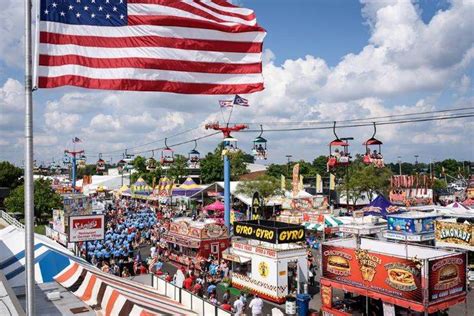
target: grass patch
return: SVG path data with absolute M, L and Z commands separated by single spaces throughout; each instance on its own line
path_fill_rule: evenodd
M 38 234 L 45 235 L 45 229 L 46 225 L 39 225 L 34 227 L 34 232 Z

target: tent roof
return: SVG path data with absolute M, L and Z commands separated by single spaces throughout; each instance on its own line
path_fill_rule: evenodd
M 374 200 L 372 200 L 368 206 L 363 208 L 362 211 L 363 209 L 365 215 L 371 215 L 382 216 L 384 219 L 387 215 L 399 213 L 403 210 L 396 206 L 395 206 L 382 195 L 378 195 Z

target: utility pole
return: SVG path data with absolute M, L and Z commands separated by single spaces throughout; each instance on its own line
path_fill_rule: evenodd
M 402 175 L 401 159 L 403 157 L 399 156 L 398 157 L 399 171 L 399 175 Z
M 225 208 L 224 217 L 225 224 L 228 230 L 228 234 L 230 235 L 230 180 L 230 160 L 227 153 L 223 154 L 224 164 L 224 204 Z M 229 146 L 231 141 L 225 139 L 232 139 L 231 132 L 237 132 L 249 127 L 243 124 L 237 124 L 230 127 L 228 123 L 225 125 L 219 125 L 219 123 L 210 123 L 205 125 L 205 129 L 211 129 L 223 132 L 224 142 L 224 147 Z
M 286 155 L 287 161 L 287 176 L 290 177 L 289 169 L 290 165 L 290 160 L 291 162 L 292 155 Z

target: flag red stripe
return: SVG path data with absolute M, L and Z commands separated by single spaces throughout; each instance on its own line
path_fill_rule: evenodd
M 128 18 L 128 25 L 132 26 L 137 25 L 146 25 L 167 26 L 171 26 L 193 28 L 197 28 L 214 30 L 226 32 L 230 33 L 253 32 L 266 32 L 263 28 L 257 25 L 253 26 L 245 25 L 240 24 L 231 26 L 195 19 L 178 17 L 174 16 L 152 15 L 129 15 Z
M 46 55 L 39 55 L 39 65 L 44 66 L 61 66 L 71 64 L 94 68 L 129 68 L 152 69 L 193 72 L 206 73 L 237 74 L 251 74 L 262 73 L 262 63 L 244 64 L 212 63 L 206 62 L 199 62 L 179 60 L 160 59 L 150 58 L 94 58 L 75 55 L 54 56 Z
M 205 40 L 185 39 L 156 36 L 117 37 L 82 36 L 80 35 L 67 35 L 48 32 L 40 32 L 40 43 L 56 44 L 63 45 L 70 44 L 91 47 L 106 47 L 110 48 L 131 47 L 163 47 L 181 49 L 207 51 L 217 51 L 241 53 L 261 53 L 262 49 L 262 43 L 237 42 L 213 40 Z
M 239 8 L 239 7 L 234 5 L 226 0 L 210 0 L 213 2 L 221 6 L 225 6 L 231 8 Z
M 256 19 L 256 17 L 254 13 L 253 13 L 249 15 L 244 15 L 230 12 L 226 11 L 223 11 L 208 5 L 205 3 L 201 1 L 197 1 L 195 0 L 193 1 L 201 6 L 213 11 L 214 12 L 223 15 L 225 15 L 238 18 L 249 21 Z
M 169 92 L 187 94 L 230 94 L 251 93 L 263 90 L 264 88 L 263 83 L 247 84 L 211 84 L 159 81 L 138 80 L 130 79 L 95 79 L 86 77 L 70 75 L 56 77 L 38 77 L 38 84 L 39 88 L 53 88 L 67 85 L 93 89 L 116 90 L 151 91 Z

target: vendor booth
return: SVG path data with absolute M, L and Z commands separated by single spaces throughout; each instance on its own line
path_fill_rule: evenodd
M 229 245 L 229 241 L 227 228 L 223 224 L 217 223 L 213 220 L 209 219 L 204 221 L 192 221 L 191 218 L 184 217 L 174 219 L 170 224 L 169 229 L 163 236 L 171 252 L 169 259 L 177 263 L 185 265 L 194 262 L 198 268 L 200 261 L 207 259 L 211 253 L 215 257 L 220 258 L 222 253 Z
M 371 201 L 369 205 L 363 208 L 364 215 L 368 215 L 379 216 L 383 218 L 388 217 L 386 215 L 397 214 L 402 212 L 406 210 L 398 206 L 394 205 L 382 195 L 378 195 L 375 199 Z
M 434 240 L 434 223 L 436 219 L 441 218 L 440 215 L 412 211 L 401 214 L 387 216 L 387 230 L 383 234 L 384 238 L 390 239 L 415 242 L 422 242 Z
M 308 269 L 306 248 L 297 244 L 305 239 L 305 229 L 301 226 L 273 221 L 259 220 L 235 222 L 234 226 L 234 236 L 242 237 L 233 239 L 232 246 L 225 257 L 229 260 L 236 262 L 239 269 L 234 268 L 231 275 L 232 281 L 232 286 L 239 288 L 246 288 L 263 298 L 279 303 L 285 302 L 285 297 L 293 291 L 301 288 L 301 284 L 308 282 Z
M 444 310 L 465 300 L 466 296 L 466 270 L 467 258 L 466 253 L 443 250 L 427 247 L 362 238 L 359 247 L 355 239 L 341 239 L 327 242 L 322 244 L 322 266 L 321 289 L 322 310 L 328 315 L 351 315 L 362 312 L 374 314 L 383 310 L 392 315 L 400 315 L 401 310 L 408 312 L 413 311 L 431 313 Z M 336 301 L 333 296 L 334 289 L 343 290 L 346 294 L 343 300 Z
M 347 216 L 338 218 L 343 224 L 339 226 L 339 231 L 345 235 L 355 235 L 356 237 L 365 236 L 376 235 L 380 234 L 387 229 L 387 221 L 383 219 L 379 216 L 375 216 L 371 215 L 364 216 L 364 211 L 354 211 L 352 217 Z

